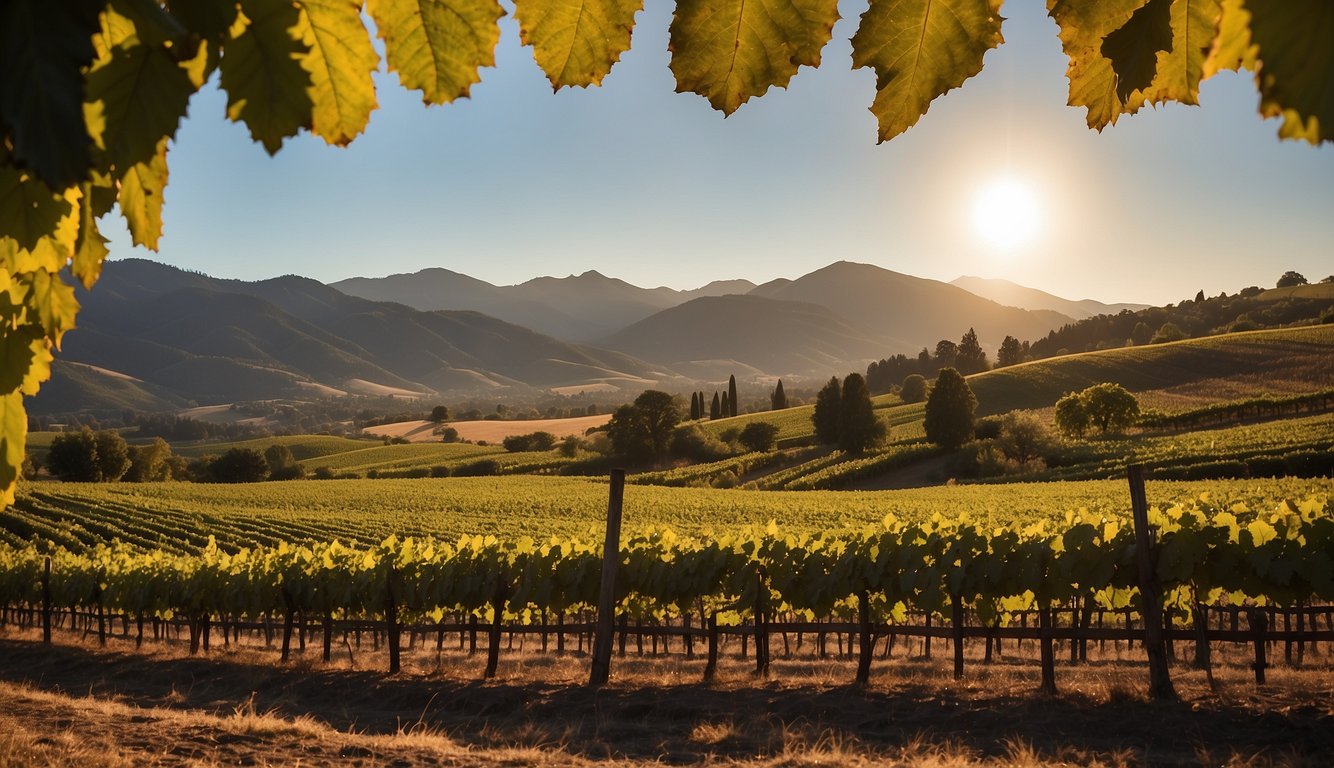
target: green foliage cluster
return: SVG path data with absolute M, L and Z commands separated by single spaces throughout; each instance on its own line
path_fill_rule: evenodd
M 957 449 L 974 437 L 974 416 L 977 405 L 977 400 L 968 384 L 959 372 L 952 368 L 945 368 L 940 371 L 927 399 L 925 411 L 924 424 L 927 440 L 946 449 Z
M 853 372 L 847 375 L 842 382 L 833 376 L 818 393 L 811 417 L 817 441 L 826 444 L 835 444 L 844 452 L 859 454 L 883 442 L 887 435 L 887 427 L 875 414 L 869 391 L 861 374 Z
M 1096 428 L 1102 435 L 1124 431 L 1134 423 L 1139 415 L 1138 402 L 1134 395 L 1118 384 L 1105 382 L 1088 387 L 1077 393 L 1069 393 L 1056 402 L 1055 418 L 1058 429 L 1069 438 L 1081 438 L 1090 428 Z
M 538 431 L 528 434 L 507 436 L 502 441 L 503 448 L 510 452 L 543 451 L 549 451 L 556 447 L 557 439 L 554 434 L 544 431 Z
M 651 462 L 667 456 L 672 434 L 681 418 L 680 409 L 673 396 L 665 392 L 654 390 L 647 390 L 638 396 L 632 404 L 619 407 L 614 413 L 606 428 L 615 455 L 634 462 Z
M 775 524 L 694 538 L 663 528 L 632 537 L 620 550 L 618 611 L 645 617 L 678 616 L 701 608 L 726 622 L 745 618 L 761 604 L 818 618 L 848 615 L 857 597 L 870 598 L 879 620 L 903 620 L 908 610 L 940 615 L 956 599 L 990 625 L 1007 623 L 1014 612 L 1067 605 L 1078 598 L 1110 611 L 1138 606 L 1134 531 L 1118 520 L 1082 511 L 1066 513 L 1061 523 L 1011 524 L 996 529 L 959 516 L 907 523 L 891 515 L 864 529 L 798 534 Z M 281 615 L 288 611 L 370 618 L 382 617 L 391 583 L 401 619 L 438 622 L 450 613 L 527 623 L 534 614 L 590 607 L 598 600 L 600 552 L 580 539 L 461 535 L 456 541 L 392 536 L 366 548 L 322 541 L 227 551 L 210 538 L 203 547 L 177 555 L 120 544 L 101 544 L 79 553 L 50 546 L 0 547 L 0 604 L 32 606 L 41 600 L 40 573 L 45 556 L 52 558 L 51 597 L 57 604 L 152 616 Z M 1197 605 L 1254 601 L 1287 605 L 1334 598 L 1334 518 L 1328 498 L 1310 497 L 1263 509 L 1201 500 L 1152 511 L 1158 538 L 1157 574 L 1166 608 L 1185 617 Z M 497 615 L 490 608 L 496 595 L 504 596 Z
M 116 431 L 93 431 L 85 427 L 79 431 L 60 434 L 53 439 L 47 455 L 46 465 L 51 474 L 65 481 L 82 482 L 113 482 L 121 479 L 131 468 L 130 450 L 126 442 Z

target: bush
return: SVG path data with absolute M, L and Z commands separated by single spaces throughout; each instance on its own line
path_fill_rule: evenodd
M 974 427 L 974 438 L 978 440 L 993 440 L 1001 436 L 1001 421 L 1000 417 L 994 416 L 989 416 L 977 420 Z
M 580 438 L 574 435 L 568 435 L 559 443 L 558 450 L 561 456 L 567 458 L 574 458 L 577 454 L 581 444 Z
M 317 480 L 327 480 L 335 478 L 335 474 L 331 468 L 327 466 L 319 466 L 313 471 L 311 477 Z
M 764 422 L 752 422 L 742 429 L 738 438 L 741 444 L 752 452 L 766 452 L 773 449 L 779 429 L 776 425 Z
M 439 434 L 443 443 L 455 443 L 460 441 L 459 432 L 453 427 L 445 427 L 440 430 Z
M 94 432 L 85 426 L 80 431 L 63 433 L 54 438 L 47 455 L 47 467 L 52 475 L 62 480 L 76 482 L 110 482 L 118 480 L 131 468 L 129 449 L 125 441 L 118 433 L 109 431 Z
M 446 478 L 451 475 L 451 471 L 448 466 L 440 465 L 431 467 L 430 472 L 430 476 L 433 478 Z
M 732 455 L 733 451 L 729 445 L 695 424 L 689 424 L 677 428 L 672 435 L 669 450 L 672 456 L 694 462 L 706 462 L 715 461 Z
M 466 477 L 493 476 L 501 474 L 501 464 L 495 460 L 488 459 L 473 462 L 459 466 L 454 470 L 453 475 L 457 477 Z
M 904 403 L 916 403 L 921 401 L 925 398 L 927 390 L 927 383 L 925 378 L 919 374 L 909 374 L 902 382 L 899 396 Z
M 555 446 L 556 438 L 551 432 L 539 431 L 527 434 L 506 436 L 501 443 L 506 450 L 512 452 L 545 451 L 551 450 Z
M 1043 457 L 1048 451 L 1051 443 L 1049 434 L 1043 422 L 1031 414 L 1010 412 L 1000 422 L 999 436 L 996 441 L 996 446 L 1006 458 L 1026 470 L 1038 470 Z

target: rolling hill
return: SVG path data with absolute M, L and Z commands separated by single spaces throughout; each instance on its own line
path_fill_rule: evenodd
M 899 353 L 910 354 L 923 347 L 933 348 L 940 339 L 958 340 L 970 327 L 975 329 L 984 347 L 996 348 L 1006 334 L 1022 339 L 1039 337 L 1072 321 L 1069 316 L 1048 310 L 1032 311 L 1003 306 L 953 285 L 894 272 L 873 265 L 848 262 L 838 262 L 794 280 L 778 280 L 758 286 L 750 295 L 819 305 L 830 308 L 851 325 L 880 344 L 880 355 Z
M 318 391 L 396 391 L 424 394 L 441 391 L 480 391 L 503 386 L 546 387 L 609 383 L 642 389 L 660 376 L 658 369 L 627 355 L 568 343 L 476 312 L 422 312 L 403 305 L 351 297 L 311 279 L 289 276 L 254 283 L 216 279 L 143 260 L 108 262 L 96 290 L 80 293 L 79 328 L 67 335 L 61 360 L 94 366 L 111 374 L 82 371 L 64 386 L 47 387 L 32 403 L 33 413 L 122 408 L 129 397 L 146 406 L 154 402 L 207 404 L 256 399 L 307 397 Z
M 1124 310 L 1134 311 L 1146 308 L 1150 305 L 1127 303 L 1108 304 L 1090 299 L 1070 300 L 1036 289 L 1027 287 L 1004 279 L 962 276 L 949 283 L 979 296 L 1007 306 L 1036 311 L 1041 310 L 1055 311 L 1076 320 L 1103 314 L 1116 314 Z
M 740 365 L 776 376 L 803 377 L 823 377 L 848 366 L 861 368 L 880 351 L 881 345 L 823 306 L 747 295 L 699 298 L 653 315 L 599 342 L 608 348 L 626 351 L 686 374 L 705 379 L 724 379 Z

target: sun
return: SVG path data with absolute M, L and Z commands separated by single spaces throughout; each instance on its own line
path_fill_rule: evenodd
M 1042 206 L 1031 184 L 1015 176 L 994 179 L 980 190 L 974 202 L 972 214 L 974 228 L 982 240 L 998 251 L 1006 253 L 1012 252 L 1032 241 L 1042 224 Z

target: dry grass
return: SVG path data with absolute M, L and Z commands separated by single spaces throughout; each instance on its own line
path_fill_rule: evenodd
M 1273 668 L 1268 687 L 1255 689 L 1241 649 L 1217 648 L 1216 689 L 1182 663 L 1172 670 L 1182 703 L 1163 705 L 1146 702 L 1143 662 L 1137 653 L 1105 652 L 1086 665 L 1058 667 L 1059 696 L 1040 697 L 1031 647 L 985 666 L 970 647 L 966 679 L 952 681 L 941 646 L 932 662 L 900 646 L 890 660 L 876 659 L 871 687 L 851 687 L 852 660 L 782 659 L 777 641 L 771 678 L 756 679 L 734 645 L 726 649 L 715 684 L 701 685 L 702 661 L 634 655 L 613 660 L 613 684 L 595 693 L 584 687 L 588 659 L 574 654 L 504 653 L 497 681 L 479 681 L 484 658 L 428 644 L 404 655 L 405 673 L 392 677 L 382 674 L 384 656 L 363 650 L 350 665 L 346 652 L 326 668 L 314 649 L 283 668 L 270 650 L 241 645 L 193 659 L 174 641 L 140 654 L 118 639 L 105 651 L 71 643 L 46 649 L 12 632 L 0 639 L 0 756 L 0 765 L 57 764 L 101 765 L 220 764 L 513 765 L 601 765 L 692 764 L 725 766 L 892 765 L 954 766 L 1147 765 L 1291 766 L 1327 765 L 1334 750 L 1334 667 L 1327 653 L 1308 654 L 1306 669 Z

